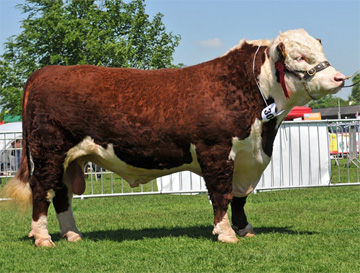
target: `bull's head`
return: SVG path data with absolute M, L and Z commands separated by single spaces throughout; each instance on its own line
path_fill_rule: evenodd
M 274 41 L 270 48 L 270 56 L 271 60 L 275 65 L 277 72 L 276 72 L 278 80 L 281 84 L 285 94 L 288 89 L 290 99 L 293 96 L 299 104 L 304 104 L 313 99 L 318 99 L 327 94 L 332 94 L 337 92 L 344 86 L 344 82 L 346 78 L 343 74 L 335 70 L 326 59 L 322 46 L 321 41 L 312 37 L 303 29 L 291 30 L 280 34 Z

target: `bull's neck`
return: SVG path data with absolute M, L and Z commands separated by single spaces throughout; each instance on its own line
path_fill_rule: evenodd
M 256 46 L 245 42 L 239 47 L 235 48 L 220 58 L 221 62 L 225 64 L 222 72 L 225 80 L 238 90 L 244 93 L 249 97 L 255 97 L 259 99 L 264 102 L 264 105 L 266 105 L 265 101 L 272 98 L 268 97 L 262 98 L 261 93 L 257 84 L 259 75 L 261 74 L 262 68 L 266 59 L 266 53 L 267 46 Z
M 264 52 L 265 60 L 261 68 L 258 78 L 259 88 L 266 99 L 272 98 L 276 104 L 278 113 L 282 111 L 284 112 L 277 118 L 277 126 L 279 126 L 289 112 L 296 106 L 304 105 L 309 102 L 308 98 L 301 95 L 301 92 L 295 92 L 293 84 L 288 86 L 289 94 L 289 98 L 286 98 L 283 88 L 281 86 L 274 62 L 270 58 L 266 51 Z M 289 80 L 285 75 L 285 81 Z

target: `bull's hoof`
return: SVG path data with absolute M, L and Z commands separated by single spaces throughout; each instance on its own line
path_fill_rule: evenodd
M 244 237 L 255 237 L 256 235 L 256 233 L 254 232 L 248 232 L 247 235 L 246 233 Z
M 247 223 L 249 224 L 243 229 L 239 229 L 235 226 L 233 226 L 233 229 L 236 233 L 238 235 L 241 237 L 252 237 L 256 236 L 256 233 L 253 228 L 251 224 Z
M 213 235 L 218 235 L 218 240 L 225 243 L 235 243 L 239 241 L 234 231 L 231 227 L 227 214 L 225 214 L 221 222 L 217 223 L 214 228 L 213 231 Z
M 35 245 L 38 247 L 53 247 L 57 246 L 55 244 L 51 239 L 47 238 L 40 238 L 35 240 Z
M 70 242 L 77 242 L 81 240 L 82 240 L 82 234 L 80 232 L 78 233 L 71 231 L 66 232 L 68 233 L 63 234 L 63 237 L 67 237 L 67 240 Z
M 239 240 L 236 236 L 235 234 L 222 234 L 218 235 L 218 240 L 224 243 L 237 243 Z
M 35 236 L 35 232 L 32 230 L 31 230 L 28 235 L 29 238 L 35 237 L 35 245 L 38 247 L 56 247 L 55 243 L 52 241 L 50 236 L 47 236 L 43 238 L 36 238 Z

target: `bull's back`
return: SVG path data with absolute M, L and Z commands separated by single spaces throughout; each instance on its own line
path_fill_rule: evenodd
M 87 65 L 79 66 L 47 66 L 34 73 L 29 79 L 30 83 L 26 92 L 26 104 L 38 104 L 40 109 L 45 109 L 55 115 L 59 114 L 63 117 L 71 113 L 72 118 L 81 117 L 85 114 L 94 119 L 98 117 L 119 118 L 118 115 L 125 115 L 129 118 L 156 120 L 170 122 L 171 116 L 178 116 L 184 111 L 192 111 L 192 108 L 201 111 L 195 104 L 197 100 L 199 89 L 196 85 L 198 80 L 189 79 L 189 73 L 185 73 L 178 69 L 168 69 L 148 71 L 133 69 L 99 67 Z
M 42 143 L 47 141 L 54 142 L 58 139 L 49 139 L 48 135 L 58 136 L 59 131 L 67 144 L 66 149 L 70 149 L 89 137 L 102 147 L 112 144 L 116 156 L 122 161 L 132 166 L 145 169 L 171 169 L 193 162 L 193 156 L 191 152 L 191 145 L 195 140 L 189 136 L 196 135 L 197 126 L 193 121 L 200 110 L 196 105 L 196 94 L 192 94 L 196 84 L 189 85 L 181 76 L 183 72 L 179 70 L 166 70 L 148 71 L 129 69 L 106 68 L 91 66 L 48 66 L 34 73 L 30 78 L 25 91 L 27 123 L 30 131 L 38 130 Z M 32 139 L 39 137 L 33 134 Z

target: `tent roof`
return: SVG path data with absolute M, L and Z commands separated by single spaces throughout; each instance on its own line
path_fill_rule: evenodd
M 311 113 L 311 108 L 309 107 L 301 106 L 297 106 L 293 108 L 290 113 L 286 116 L 285 120 L 292 120 L 296 118 L 302 117 L 303 118 L 305 113 Z
M 8 123 L 1 125 L 0 126 L 0 132 L 22 132 L 22 122 L 14 122 L 12 123 Z

